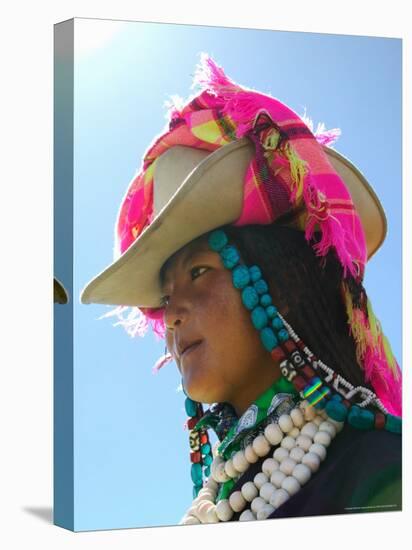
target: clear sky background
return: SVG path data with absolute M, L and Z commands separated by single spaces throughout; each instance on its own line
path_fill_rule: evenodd
M 145 23 L 76 19 L 75 28 L 74 164 L 75 186 L 74 209 L 74 275 L 75 361 L 74 365 L 75 525 L 77 530 L 105 529 L 176 524 L 190 504 L 192 496 L 188 435 L 183 429 L 185 418 L 183 393 L 176 390 L 181 383 L 176 366 L 171 362 L 154 377 L 152 367 L 165 346 L 150 333 L 144 338 L 130 338 L 122 327 L 112 327 L 113 318 L 96 320 L 113 307 L 80 304 L 79 295 L 86 283 L 112 261 L 114 225 L 119 205 L 148 145 L 166 123 L 164 103 L 172 94 L 188 97 L 195 67 L 202 51 L 209 53 L 231 78 L 239 83 L 277 97 L 301 115 L 305 110 L 315 123 L 324 122 L 327 128 L 341 127 L 342 134 L 334 147 L 357 165 L 374 187 L 385 209 L 388 220 L 388 235 L 383 247 L 368 264 L 365 286 L 400 364 L 401 357 L 401 40 L 396 39 Z

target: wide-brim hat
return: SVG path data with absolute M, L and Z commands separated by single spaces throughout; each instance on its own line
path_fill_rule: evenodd
M 123 254 L 89 282 L 82 291 L 80 299 L 83 304 L 95 303 L 153 308 L 160 307 L 161 293 L 159 274 L 163 264 L 171 255 L 197 237 L 217 227 L 234 223 L 241 214 L 244 190 L 243 182 L 246 169 L 255 153 L 255 147 L 247 137 L 234 141 L 211 152 L 191 147 L 176 145 L 158 157 L 154 171 L 153 203 L 154 215 L 152 221 Z M 333 149 L 323 146 L 328 159 L 347 187 L 362 225 L 365 236 L 368 260 L 377 251 L 385 238 L 387 227 L 385 214 L 380 201 L 362 173 L 345 157 Z

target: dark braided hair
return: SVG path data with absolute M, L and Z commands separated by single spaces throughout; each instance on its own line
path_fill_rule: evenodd
M 373 390 L 372 386 L 365 382 L 364 375 L 357 361 L 355 343 L 349 332 L 348 318 L 341 293 L 342 267 L 334 252 L 330 251 L 325 258 L 319 258 L 305 238 L 303 231 L 289 227 L 272 224 L 270 225 L 227 226 L 223 228 L 232 242 L 238 247 L 243 259 L 247 265 L 258 265 L 269 285 L 274 304 L 280 309 L 286 311 L 285 317 L 299 336 L 312 352 L 331 368 L 355 386 L 361 385 Z M 315 235 L 315 240 L 319 239 L 319 235 Z

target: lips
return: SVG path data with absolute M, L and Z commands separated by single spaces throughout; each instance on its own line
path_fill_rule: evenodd
M 180 351 L 179 353 L 180 357 L 181 358 L 192 350 L 196 348 L 200 343 L 201 345 L 202 340 L 198 340 L 188 343 L 183 342 L 179 347 L 178 345 L 178 347 Z

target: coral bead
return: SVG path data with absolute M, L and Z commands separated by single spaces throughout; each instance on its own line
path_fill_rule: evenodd
M 272 458 L 268 458 L 263 462 L 262 467 L 262 472 L 268 476 L 269 477 L 270 477 L 274 470 L 278 469 L 279 467 L 279 462 L 276 460 Z
M 260 457 L 262 457 L 268 454 L 270 449 L 270 445 L 268 441 L 264 435 L 258 435 L 254 440 L 252 444 L 254 452 Z
M 233 465 L 237 471 L 241 473 L 245 472 L 248 468 L 249 467 L 249 463 L 246 458 L 245 455 L 244 451 L 240 450 L 240 451 L 236 452 L 232 458 Z
M 276 490 L 273 494 L 271 498 L 270 503 L 275 509 L 279 507 L 289 499 L 289 493 L 284 489 L 281 488 Z
M 289 414 L 282 414 L 279 418 L 278 422 L 279 426 L 284 433 L 289 433 L 287 432 L 291 431 L 294 426 L 293 422 Z
M 309 451 L 314 453 L 318 455 L 322 462 L 326 457 L 326 448 L 321 444 L 317 443 L 313 443 L 309 449 Z
M 273 492 L 276 490 L 272 483 L 268 482 L 264 483 L 260 489 L 259 494 L 266 502 L 270 502 L 269 501 Z
M 282 447 L 278 447 L 273 453 L 273 458 L 276 460 L 280 463 L 289 456 L 289 451 L 286 449 Z
M 239 521 L 253 521 L 256 519 L 252 511 L 248 509 L 246 510 L 244 510 L 239 517 Z
M 246 501 L 240 491 L 235 491 L 230 495 L 229 499 L 229 503 L 232 508 L 235 512 L 239 512 L 243 510 L 244 509 L 246 505 Z
M 220 500 L 216 505 L 216 514 L 220 521 L 229 521 L 233 516 L 234 512 L 230 505 L 228 499 L 223 499 L 225 500 Z
M 297 479 L 292 476 L 288 476 L 283 480 L 281 488 L 282 488 L 287 491 L 290 496 L 291 496 L 298 492 L 301 487 Z
M 267 504 L 263 506 L 262 507 L 258 512 L 257 515 L 257 520 L 263 520 L 267 519 L 270 515 L 275 509 L 272 505 L 268 504 Z
M 258 461 L 259 459 L 259 457 L 254 450 L 252 444 L 249 444 L 245 449 L 244 454 L 245 452 L 245 457 L 249 464 L 252 464 Z
M 244 484 L 241 489 L 241 492 L 245 500 L 249 502 L 252 502 L 254 498 L 258 496 L 259 492 L 257 488 L 253 482 L 249 481 Z
M 276 488 L 280 488 L 284 479 L 286 478 L 286 475 L 282 472 L 279 470 L 275 470 L 272 474 L 270 480 L 270 481 Z
M 262 472 L 261 472 L 257 474 L 256 474 L 253 480 L 253 482 L 259 491 L 264 484 L 268 482 L 269 479 L 267 475 Z
M 283 437 L 283 433 L 279 426 L 275 423 L 272 423 L 267 425 L 264 431 L 264 434 L 267 439 L 271 445 L 277 445 L 282 441 Z
M 322 445 L 327 448 L 330 445 L 331 441 L 331 437 L 329 433 L 325 431 L 321 430 L 315 435 L 314 439 L 314 443 L 317 443 Z
M 313 442 L 311 438 L 309 436 L 300 434 L 296 439 L 296 446 L 302 448 L 305 452 L 308 451 Z
M 307 452 L 302 459 L 302 464 L 307 465 L 310 469 L 312 473 L 314 473 L 319 469 L 320 463 L 320 458 L 318 454 L 311 452 Z
M 289 457 L 284 460 L 281 463 L 279 468 L 281 472 L 283 472 L 285 475 L 290 476 L 291 475 L 297 463 L 291 458 Z

